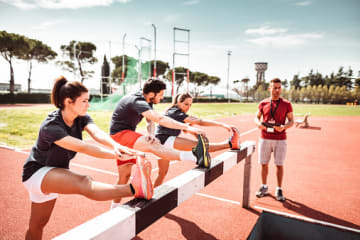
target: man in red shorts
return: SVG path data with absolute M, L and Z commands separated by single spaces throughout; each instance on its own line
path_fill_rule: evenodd
M 285 160 L 287 148 L 286 129 L 292 127 L 294 123 L 292 106 L 290 102 L 280 97 L 281 91 L 281 80 L 277 78 L 271 80 L 269 89 L 271 93 L 271 97 L 263 100 L 260 103 L 254 120 L 257 126 L 261 130 L 261 135 L 258 146 L 259 163 L 261 164 L 261 170 L 262 184 L 259 190 L 256 194 L 257 197 L 264 197 L 268 192 L 267 180 L 268 170 L 268 164 L 270 160 L 272 151 L 274 154 L 274 161 L 276 166 L 277 182 L 277 186 L 275 194 L 277 200 L 284 202 L 285 198 L 283 195 L 282 189 L 283 171 L 284 173 L 283 165 Z M 261 123 L 261 117 L 263 118 Z M 288 120 L 286 124 L 286 119 Z
M 208 142 L 205 136 L 205 132 L 202 130 L 177 121 L 158 113 L 153 110 L 153 104 L 159 103 L 163 98 L 164 91 L 166 87 L 165 83 L 159 79 L 155 78 L 151 78 L 143 85 L 143 90 L 123 97 L 118 103 L 113 113 L 110 128 L 110 135 L 114 140 L 124 146 L 137 150 L 145 152 L 150 152 L 164 160 L 186 160 L 195 162 L 200 166 L 209 168 L 211 161 L 208 151 Z M 154 123 L 170 128 L 184 130 L 198 135 L 199 140 L 197 146 L 191 151 L 180 151 L 168 148 L 161 144 L 154 136 L 155 127 Z M 131 174 L 132 165 L 136 163 L 135 159 L 124 161 L 117 161 L 119 174 L 117 184 L 127 183 Z M 137 126 L 145 116 L 148 124 L 147 128 L 149 135 L 145 137 L 142 133 L 135 132 Z M 121 199 L 115 199 L 112 204 L 112 208 L 119 205 Z

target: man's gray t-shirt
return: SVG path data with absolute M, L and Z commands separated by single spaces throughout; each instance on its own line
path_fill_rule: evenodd
M 149 110 L 153 110 L 153 104 L 146 102 L 145 98 L 141 92 L 137 92 L 125 96 L 119 101 L 112 115 L 110 127 L 110 134 L 113 135 L 121 131 L 125 130 L 129 130 L 136 131 L 136 126 L 140 123 L 143 118 L 142 113 Z
M 69 168 L 69 161 L 75 156 L 76 152 L 62 148 L 54 143 L 54 142 L 67 136 L 71 136 L 78 139 L 82 139 L 82 132 L 88 123 L 93 123 L 93 121 L 89 115 L 80 116 L 75 119 L 73 125 L 70 127 L 66 125 L 62 117 L 61 110 L 56 110 L 49 114 L 47 118 L 41 124 L 37 140 L 30 153 L 24 165 L 22 179 L 23 182 L 30 178 L 36 171 L 45 166 L 61 168 Z
M 171 136 L 179 136 L 181 132 L 181 130 L 177 129 L 173 129 L 158 125 L 156 129 L 156 131 L 155 136 L 159 139 L 162 144 L 164 144 L 168 137 Z M 188 115 L 181 110 L 181 109 L 176 106 L 172 107 L 166 111 L 165 116 L 166 116 L 175 120 L 179 122 L 184 123 L 184 120 L 190 115 Z

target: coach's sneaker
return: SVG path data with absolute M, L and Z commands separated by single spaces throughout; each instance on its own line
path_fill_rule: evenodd
M 143 198 L 148 200 L 152 198 L 153 194 L 153 187 L 151 179 L 150 179 L 152 167 L 150 162 L 146 160 L 144 156 L 137 156 L 137 158 L 135 168 L 135 173 L 131 181 L 131 183 L 135 191 L 135 198 Z
M 197 160 L 196 164 L 202 167 L 209 168 L 211 164 L 211 159 L 208 151 L 209 145 L 208 139 L 205 137 L 201 135 L 198 135 L 198 142 L 195 148 L 192 149 L 193 154 L 196 156 Z
M 240 134 L 237 128 L 233 127 L 231 128 L 232 130 L 232 135 L 229 140 L 229 144 L 232 150 L 236 150 L 240 149 Z
M 283 201 L 281 202 L 285 201 L 285 197 L 283 195 L 282 189 L 281 188 L 277 188 L 276 191 L 275 195 L 277 200 L 279 201 Z
M 256 192 L 256 197 L 260 198 L 263 197 L 268 194 L 268 187 L 263 185 L 262 185 L 259 190 L 259 191 Z

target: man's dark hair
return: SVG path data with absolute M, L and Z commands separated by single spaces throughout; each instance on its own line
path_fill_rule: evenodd
M 281 80 L 279 78 L 275 78 L 271 80 L 270 83 L 281 83 Z
M 143 87 L 143 92 L 144 94 L 148 94 L 148 93 L 152 92 L 156 94 L 158 94 L 161 90 L 165 90 L 166 88 L 166 84 L 161 80 L 157 78 L 151 77 L 145 83 Z

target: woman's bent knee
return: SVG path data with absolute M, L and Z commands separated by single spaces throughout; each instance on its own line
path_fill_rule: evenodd
M 80 194 L 84 195 L 84 196 L 89 198 L 92 199 L 93 197 L 92 183 L 93 179 L 89 176 L 82 176 L 79 183 L 79 190 Z

